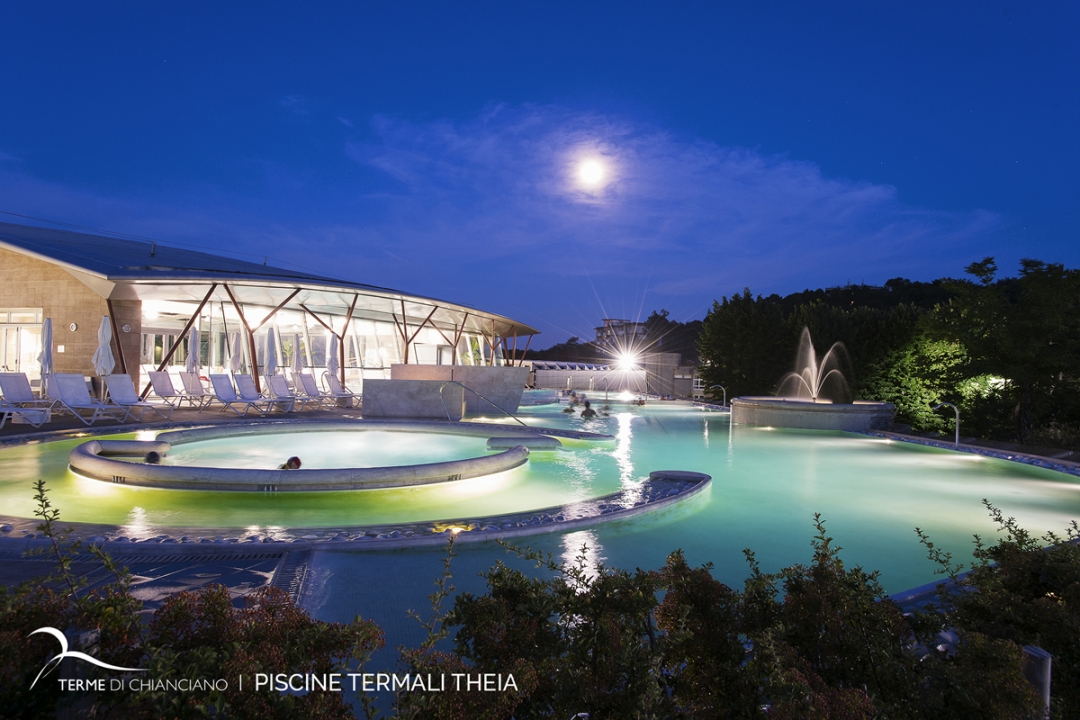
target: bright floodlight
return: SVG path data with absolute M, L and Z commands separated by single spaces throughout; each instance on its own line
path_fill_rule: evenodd
M 620 370 L 630 370 L 635 368 L 637 364 L 637 357 L 631 353 L 625 352 L 619 354 L 617 358 L 617 364 Z
M 604 176 L 604 168 L 597 160 L 587 160 L 580 165 L 578 172 L 580 180 L 587 186 L 596 186 L 600 184 Z

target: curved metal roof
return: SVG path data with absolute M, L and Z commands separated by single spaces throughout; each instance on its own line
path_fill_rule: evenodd
M 226 284 L 239 303 L 275 307 L 284 302 L 330 315 L 345 315 L 352 306 L 352 316 L 389 322 L 404 315 L 407 323 L 416 325 L 424 321 L 445 330 L 466 323 L 466 331 L 501 335 L 536 335 L 540 331 L 504 316 L 458 304 L 396 290 L 149 242 L 38 227 L 0 223 L 0 247 L 61 266 L 105 297 L 115 299 L 202 301 L 215 283 L 223 297 Z

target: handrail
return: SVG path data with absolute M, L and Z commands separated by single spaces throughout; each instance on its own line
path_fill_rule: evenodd
M 443 404 L 448 420 L 452 420 L 443 395 L 443 391 L 446 386 L 450 384 L 460 385 L 464 390 L 472 392 L 480 398 L 505 414 L 513 419 L 524 427 L 529 427 L 527 424 L 520 420 L 517 416 L 503 408 L 484 396 L 480 393 L 458 381 L 449 380 L 443 383 L 439 389 L 440 398 Z

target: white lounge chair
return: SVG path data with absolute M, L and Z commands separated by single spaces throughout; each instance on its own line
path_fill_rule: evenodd
M 244 399 L 237 394 L 230 376 L 222 374 L 210 374 L 210 378 L 214 391 L 215 399 L 224 405 L 223 411 L 228 409 L 244 417 L 249 410 L 253 409 L 261 416 L 265 416 L 269 413 L 271 405 L 265 399 L 257 397 L 253 400 Z M 237 410 L 235 406 L 243 406 L 243 411 Z
M 319 400 L 295 394 L 288 386 L 287 379 L 282 375 L 276 374 L 266 376 L 267 386 L 273 398 L 277 400 L 288 400 L 293 402 L 293 409 L 303 410 L 308 405 L 315 407 L 319 405 Z M 298 402 L 299 408 L 295 407 Z
M 91 397 L 85 381 L 82 375 L 57 373 L 53 375 L 50 384 L 50 388 L 55 388 L 59 396 L 59 403 L 87 426 L 91 425 L 102 417 L 109 417 L 114 420 L 123 421 L 128 415 L 125 409 L 116 404 L 101 402 Z
M 327 395 L 335 400 L 347 400 L 350 407 L 354 405 L 356 400 L 362 397 L 344 389 L 338 377 L 328 372 L 324 372 L 323 378 L 329 388 Z
M 201 380 L 197 374 L 180 371 L 179 374 L 185 389 L 186 394 L 201 401 L 200 410 L 210 405 L 216 398 L 216 393 L 208 393 L 203 385 Z
M 194 396 L 176 390 L 168 371 L 149 371 L 148 375 L 155 395 L 167 404 L 175 408 L 186 402 L 192 406 L 201 409 L 206 403 L 206 398 L 199 396 Z
M 294 410 L 295 403 L 294 399 L 280 399 L 267 397 L 260 395 L 255 386 L 252 376 L 248 374 L 238 374 L 233 377 L 236 384 L 236 388 L 239 396 L 242 400 L 253 402 L 261 401 L 269 404 L 270 409 L 276 408 L 284 412 L 290 412 Z
M 0 422 L 0 428 L 9 417 L 18 416 L 34 427 L 39 427 L 50 418 L 50 411 L 56 403 L 56 400 L 41 399 L 34 395 L 27 376 L 23 373 L 0 373 L 0 393 L 2 397 L 0 404 L 5 414 L 4 418 Z
M 106 376 L 106 382 L 111 400 L 125 410 L 128 417 L 134 420 L 136 411 L 138 411 L 138 422 L 144 422 L 146 411 L 151 410 L 165 420 L 169 419 L 174 408 L 171 404 L 158 405 L 140 399 L 129 374 L 114 374 Z
M 303 373 L 296 375 L 299 387 L 307 398 L 316 402 L 319 407 L 334 407 L 336 404 L 336 399 L 327 394 L 323 393 L 318 387 L 316 379 L 311 375 Z

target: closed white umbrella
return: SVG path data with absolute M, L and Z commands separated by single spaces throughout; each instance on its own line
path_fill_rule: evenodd
M 231 335 L 229 367 L 232 374 L 238 374 L 240 369 L 242 359 L 241 342 L 240 332 L 233 332 Z
M 188 353 L 186 361 L 186 371 L 191 375 L 196 375 L 199 368 L 199 349 L 200 339 L 199 330 L 193 326 L 190 330 L 188 340 Z
M 100 377 L 111 373 L 115 365 L 115 359 L 111 349 L 111 323 L 108 316 L 103 316 L 98 333 L 98 347 L 92 357 L 92 361 L 95 371 Z
M 326 366 L 327 371 L 331 376 L 338 377 L 340 368 L 338 356 L 338 339 L 336 335 L 331 335 L 329 346 L 327 353 Z
M 42 351 L 38 359 L 40 363 L 41 367 L 40 375 L 41 379 L 41 394 L 44 398 L 49 396 L 48 387 L 53 370 L 52 335 L 52 327 L 51 318 L 46 318 L 43 323 L 42 328 Z
M 102 378 L 111 373 L 115 365 L 115 359 L 111 349 L 111 323 L 108 316 L 103 316 L 98 332 L 98 346 L 91 359 L 96 373 Z M 104 397 L 104 384 L 102 381 L 100 391 L 101 397 Z
M 291 362 L 294 380 L 301 373 L 303 372 L 303 359 L 301 353 L 301 336 L 298 334 L 293 334 L 293 346 Z
M 265 375 L 270 376 L 276 373 L 277 365 L 276 348 L 275 333 L 274 328 L 270 327 L 267 338 L 267 345 L 265 365 Z

